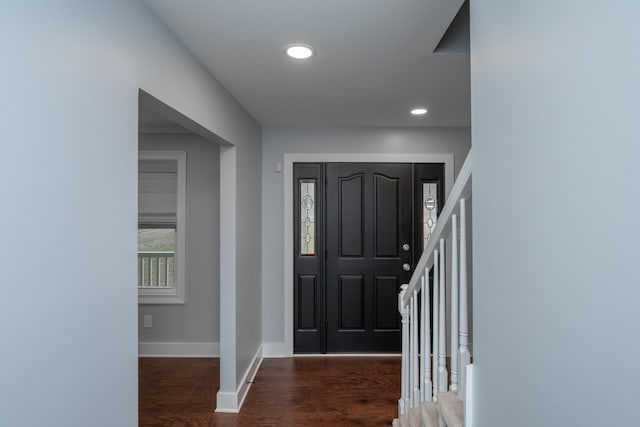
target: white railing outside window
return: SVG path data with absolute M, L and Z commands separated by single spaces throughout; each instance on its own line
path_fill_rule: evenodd
M 173 288 L 174 284 L 174 251 L 148 251 L 146 252 L 138 252 L 138 288 Z

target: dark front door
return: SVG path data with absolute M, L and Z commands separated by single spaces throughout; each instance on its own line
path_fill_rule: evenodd
M 327 223 L 326 230 L 327 352 L 397 351 L 400 344 L 400 325 L 397 307 L 397 297 L 401 284 L 409 281 L 411 273 L 402 269 L 404 263 L 411 264 L 412 228 L 412 173 L 411 164 L 327 164 L 326 201 Z
M 441 208 L 444 169 L 442 164 L 419 165 L 392 163 L 341 163 L 317 164 L 296 164 L 294 168 L 296 195 L 294 199 L 295 238 L 294 283 L 294 349 L 295 353 L 340 352 L 398 352 L 401 348 L 400 319 L 397 307 L 397 300 L 401 284 L 409 282 L 415 262 L 421 253 L 424 225 L 422 210 L 425 188 L 434 193 L 437 207 Z M 426 183 L 435 183 L 432 189 Z

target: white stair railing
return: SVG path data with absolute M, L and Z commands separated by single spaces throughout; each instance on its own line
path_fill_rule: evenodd
M 467 208 L 471 195 L 471 151 L 462 168 L 440 215 L 435 228 L 408 284 L 402 286 L 397 306 L 402 317 L 402 367 L 401 396 L 399 400 L 399 415 L 407 414 L 410 408 L 418 406 L 423 402 L 438 400 L 438 394 L 449 390 L 458 394 L 463 401 L 470 391 L 468 387 L 466 373 L 471 361 L 469 346 L 468 292 L 467 243 Z M 451 236 L 451 251 L 450 270 L 447 270 L 447 256 L 445 241 Z M 449 284 L 450 306 L 446 305 L 447 284 Z M 447 321 L 449 321 L 450 336 L 447 341 Z M 447 366 L 448 354 L 450 358 L 449 373 Z M 430 284 L 430 275 L 433 271 L 433 280 Z

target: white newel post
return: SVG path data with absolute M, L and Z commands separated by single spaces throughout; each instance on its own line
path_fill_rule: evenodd
M 445 281 L 445 239 L 440 239 L 440 255 L 439 300 L 439 351 L 438 382 L 438 392 L 446 392 L 448 388 L 448 372 L 446 366 L 446 326 Z
M 439 256 L 440 254 L 438 250 L 434 250 L 434 268 L 433 291 L 433 339 L 432 362 L 433 388 L 433 401 L 437 400 L 437 396 L 439 391 L 438 370 L 439 342 L 439 277 L 440 273 Z
M 453 393 L 458 391 L 458 340 L 459 332 L 458 325 L 459 321 L 458 304 L 458 244 L 458 224 L 457 217 L 454 213 L 452 216 L 452 267 L 451 290 L 451 363 L 451 382 L 450 389 Z
M 406 292 L 408 285 L 403 285 L 402 284 L 398 302 L 398 307 L 401 317 L 402 348 L 401 373 L 401 396 L 399 400 L 399 416 L 408 413 L 408 394 L 409 390 L 408 371 L 409 352 L 408 321 L 408 309 L 403 303 L 403 298 Z
M 431 342 L 429 296 L 430 298 L 429 287 L 429 269 L 426 268 L 421 278 L 422 289 L 421 300 L 422 309 L 421 314 L 421 379 L 420 383 L 421 387 L 421 402 L 432 401 L 431 361 Z
M 471 363 L 471 358 L 469 348 L 468 304 L 467 285 L 467 265 L 466 220 L 466 200 L 461 198 L 460 203 L 460 308 L 459 357 L 460 389 L 459 398 L 464 399 L 466 391 L 467 382 L 466 373 L 466 366 Z
M 411 300 L 411 315 L 410 320 L 412 335 L 412 351 L 411 355 L 412 375 L 412 393 L 411 406 L 414 407 L 419 405 L 420 396 L 419 385 L 419 373 L 418 354 L 419 350 L 418 333 L 419 324 L 417 312 L 418 310 L 418 290 L 414 290 Z

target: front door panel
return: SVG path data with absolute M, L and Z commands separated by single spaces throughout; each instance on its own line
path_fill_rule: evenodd
M 326 274 L 327 352 L 375 352 L 398 351 L 400 347 L 400 320 L 397 308 L 397 297 L 401 284 L 408 282 L 411 272 L 403 270 L 402 265 L 412 261 L 412 250 L 402 250 L 403 243 L 412 243 L 412 168 L 410 164 L 327 164 L 326 169 Z

